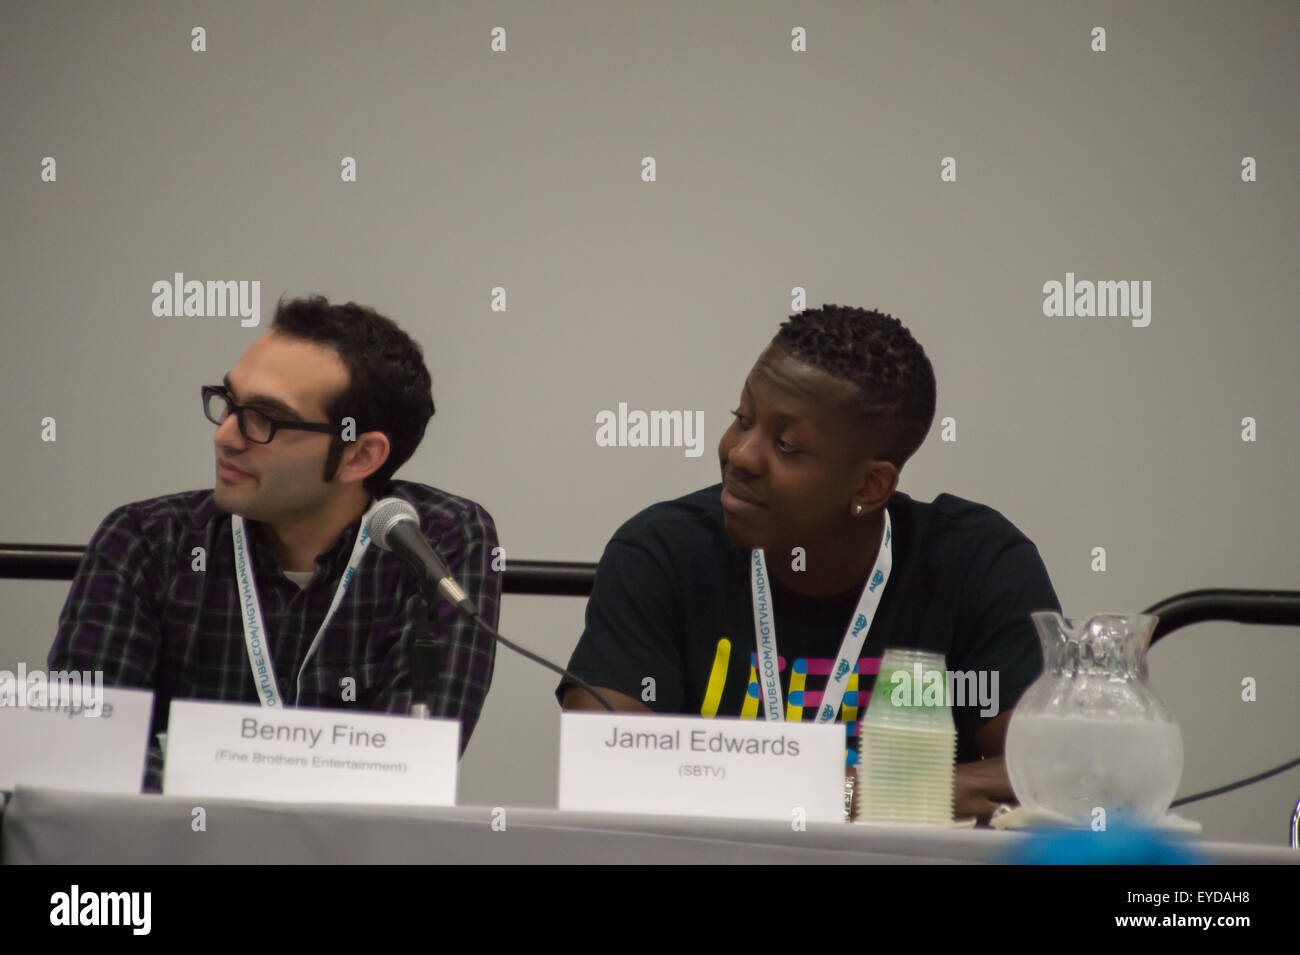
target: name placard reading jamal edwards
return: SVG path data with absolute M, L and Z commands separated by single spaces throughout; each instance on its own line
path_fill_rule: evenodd
M 562 713 L 558 805 L 561 810 L 769 819 L 797 824 L 801 822 L 843 822 L 845 732 L 843 724 L 781 723 L 736 719 L 585 712 Z

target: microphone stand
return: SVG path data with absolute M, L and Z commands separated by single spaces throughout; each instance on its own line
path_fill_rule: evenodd
M 422 586 L 416 599 L 416 632 L 411 653 L 411 672 L 412 704 L 409 716 L 419 719 L 431 719 L 437 682 L 442 671 L 437 647 L 433 640 L 430 612 L 431 605 L 436 605 L 436 597 L 431 602 L 428 584 Z
M 607 712 L 616 712 L 604 697 L 581 678 L 508 640 L 482 618 L 469 597 L 455 581 L 448 569 L 434 553 L 433 558 L 437 561 L 433 575 L 418 558 L 401 555 L 420 576 L 421 587 L 417 602 L 417 637 L 413 644 L 411 673 L 412 689 L 411 716 L 426 719 L 431 717 L 437 681 L 442 672 L 438 651 L 432 639 L 428 608 L 436 607 L 439 600 L 444 599 L 486 632 L 496 641 L 519 654 L 564 676 L 591 694 Z
M 473 602 L 455 580 L 451 572 L 420 531 L 416 512 L 410 504 L 398 498 L 387 498 L 375 505 L 376 512 L 369 520 L 377 524 L 372 533 L 376 544 L 382 549 L 393 552 L 410 567 L 420 581 L 420 591 L 416 599 L 416 635 L 412 645 L 411 675 L 412 701 L 410 715 L 417 718 L 430 719 L 435 704 L 437 683 L 442 674 L 441 660 L 431 635 L 430 607 L 436 607 L 439 599 L 444 599 L 499 643 L 529 659 L 554 671 L 586 690 L 609 713 L 615 710 L 602 695 L 579 677 L 506 639 L 478 613 Z

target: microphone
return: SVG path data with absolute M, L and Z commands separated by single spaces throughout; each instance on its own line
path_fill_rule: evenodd
M 455 580 L 450 570 L 425 537 L 419 526 L 418 515 L 411 503 L 396 497 L 389 497 L 376 502 L 371 511 L 367 524 L 370 536 L 380 549 L 394 553 L 414 569 L 424 584 L 428 585 L 502 645 L 576 683 L 588 692 L 609 712 L 615 711 L 611 704 L 598 692 L 575 674 L 509 641 L 484 620 L 472 601 Z M 422 680 L 428 678 L 433 655 L 431 639 L 421 654 L 423 641 L 417 640 L 415 662 L 425 675 Z M 425 701 L 417 701 L 412 710 L 412 715 L 427 717 L 429 710 Z
M 420 528 L 417 512 L 409 502 L 394 496 L 380 500 L 372 511 L 368 522 L 369 532 L 375 544 L 383 550 L 394 553 L 408 563 L 428 584 L 449 602 L 472 618 L 479 613 L 470 598 L 458 584 L 445 563 L 430 545 Z

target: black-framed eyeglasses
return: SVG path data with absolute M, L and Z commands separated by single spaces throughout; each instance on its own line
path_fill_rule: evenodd
M 265 444 L 270 442 L 278 430 L 286 429 L 335 434 L 335 428 L 329 424 L 306 423 L 272 418 L 260 411 L 250 407 L 237 405 L 222 386 L 203 386 L 201 390 L 205 416 L 215 424 L 220 425 L 233 413 L 236 417 L 240 433 L 251 442 Z

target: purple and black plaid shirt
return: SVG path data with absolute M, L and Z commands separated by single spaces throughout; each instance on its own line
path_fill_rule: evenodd
M 105 685 L 152 689 L 155 702 L 145 789 L 160 787 L 162 759 L 155 734 L 165 732 L 171 699 L 259 702 L 243 635 L 229 515 L 215 507 L 211 490 L 178 493 L 125 505 L 108 514 L 90 541 L 62 611 L 48 662 L 50 670 L 103 670 Z M 408 713 L 411 705 L 410 648 L 415 636 L 418 581 L 398 557 L 371 544 L 303 676 L 300 706 Z M 361 525 L 358 519 L 317 559 L 315 575 L 303 590 L 284 575 L 259 523 L 246 521 L 256 581 L 279 692 L 288 706 L 294 704 L 298 672 L 334 595 Z M 422 530 L 490 625 L 497 625 L 502 575 L 491 568 L 497 540 L 493 519 L 479 504 L 421 484 L 392 480 L 384 496 L 398 496 L 415 506 Z M 443 670 L 438 680 L 433 715 L 460 719 L 462 752 L 476 724 L 493 674 L 494 640 L 440 601 L 433 613 L 432 629 Z M 344 678 L 354 680 L 354 700 L 344 700 Z

